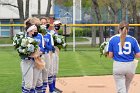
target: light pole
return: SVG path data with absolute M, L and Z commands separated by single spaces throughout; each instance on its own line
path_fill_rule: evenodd
M 76 5 L 75 7 L 76 3 L 75 0 L 73 0 L 73 26 L 75 23 L 75 18 L 76 14 L 75 16 L 75 11 Z M 73 27 L 73 52 L 75 52 L 75 27 Z

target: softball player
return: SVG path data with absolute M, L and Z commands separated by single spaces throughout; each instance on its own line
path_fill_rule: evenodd
M 44 77 L 44 80 L 46 78 L 47 81 L 47 78 L 48 78 L 49 89 L 50 93 L 56 93 L 54 92 L 54 86 L 53 86 L 53 62 L 52 62 L 52 53 L 51 53 L 53 51 L 54 52 L 55 50 L 54 50 L 54 47 L 52 46 L 52 43 L 51 43 L 51 35 L 49 33 L 44 36 L 44 40 L 45 40 L 45 60 L 47 64 L 46 69 L 47 69 L 47 71 L 46 74 L 48 74 L 48 77 Z M 45 73 L 44 73 L 45 74 Z M 45 75 L 44 75 L 45 76 Z M 45 83 L 45 82 L 44 83 Z
M 33 37 L 38 43 L 40 49 L 41 55 L 44 51 L 44 39 L 42 35 L 43 34 L 38 33 L 38 29 L 38 25 L 40 25 L 40 20 L 38 18 L 34 17 L 32 18 L 26 19 L 28 20 L 27 23 L 29 23 L 25 25 L 29 26 L 27 25 L 30 24 L 28 25 L 32 24 L 36 25 L 37 29 L 37 30 L 35 30 Z M 36 69 L 34 71 L 35 75 L 34 73 L 34 79 L 36 82 L 37 83 L 33 83 L 33 87 L 34 86 L 37 93 L 42 93 L 43 91 L 43 87 L 42 74 L 42 70 L 35 68 L 33 69 Z
M 35 88 L 37 92 L 38 93 L 42 93 L 43 91 L 43 86 L 42 82 L 43 84 L 42 77 L 42 70 L 36 69 L 36 73 L 35 73 L 36 75 L 34 76 L 36 76 L 37 84 L 35 84 L 36 86 L 36 88 Z M 44 52 L 44 39 L 42 35 L 43 34 L 41 34 L 36 31 L 35 30 L 34 36 L 33 34 L 34 39 L 38 42 L 41 54 Z M 37 74 L 36 74 L 37 72 L 39 72 L 38 76 Z
M 35 69 L 35 63 L 34 65 L 35 61 L 34 63 L 34 58 L 30 56 L 24 56 L 26 57 L 22 57 L 21 66 L 22 74 L 23 78 L 22 85 L 22 93 L 35 93 L 35 87 L 37 82 L 38 74 L 41 72 L 37 71 L 36 67 Z M 34 36 L 34 32 L 38 29 L 37 28 L 35 25 L 31 25 L 26 28 L 27 30 L 26 29 L 27 33 L 28 38 L 29 37 L 33 37 Z
M 53 85 L 53 81 L 52 83 L 53 79 L 52 77 L 53 73 L 53 66 L 52 62 L 51 58 L 52 60 L 51 56 L 51 52 L 53 48 L 51 41 L 51 36 L 48 29 L 49 27 L 49 20 L 47 18 L 43 17 L 42 19 L 41 17 L 41 24 L 46 26 L 47 34 L 44 35 L 45 46 L 44 51 L 44 60 L 46 63 L 45 69 L 43 69 L 42 73 L 43 87 L 43 93 L 45 93 L 47 86 L 47 82 L 49 85 L 49 89 L 50 93 L 55 93 L 54 90 Z
M 55 83 L 56 85 L 56 75 L 58 74 L 59 62 L 59 48 L 56 46 L 55 45 L 53 41 L 52 40 L 52 45 L 55 47 L 51 50 L 56 50 L 52 52 L 52 56 L 53 70 L 53 86 L 56 92 L 57 91 L 62 91 L 58 89 L 57 90 Z M 58 35 L 58 32 L 60 28 L 61 22 L 59 20 L 55 20 L 57 21 L 54 21 L 53 26 L 54 24 L 54 30 L 51 30 L 50 32 L 51 36 L 56 35 Z M 53 40 L 53 38 L 50 39 Z
M 113 74 L 116 84 L 117 89 L 117 93 L 128 93 L 128 90 L 131 82 L 134 76 L 136 68 L 134 62 L 134 58 L 136 57 L 140 57 L 140 48 L 136 39 L 133 37 L 129 35 L 127 35 L 128 30 L 129 26 L 129 24 L 127 22 L 123 21 L 119 24 L 119 34 L 116 35 L 112 37 L 111 38 L 109 42 L 108 49 L 108 53 L 109 51 L 108 57 L 113 58 L 114 61 L 113 66 Z

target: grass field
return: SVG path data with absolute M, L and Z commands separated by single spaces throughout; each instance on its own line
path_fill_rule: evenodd
M 100 57 L 99 53 L 98 48 L 93 48 L 92 51 L 78 51 L 74 52 L 70 51 L 61 51 L 60 56 L 60 64 L 59 77 L 77 76 L 97 75 L 107 75 L 112 73 L 112 60 L 104 57 Z M 21 93 L 21 88 L 20 90 L 21 84 L 21 75 L 20 64 L 20 60 L 16 51 L 11 47 L 0 47 L 0 93 Z M 140 66 L 138 66 L 137 73 L 140 73 Z
M 0 38 L 0 44 L 11 44 L 13 42 L 11 38 L 4 37 L 6 38 Z
M 6 38 L 0 38 L 0 44 L 12 44 L 12 42 L 13 42 L 11 38 L 10 38 L 4 37 Z M 75 40 L 76 38 L 76 42 L 79 42 L 88 41 L 88 39 L 80 37 L 76 37 Z M 73 37 L 67 37 L 66 40 L 68 42 L 73 42 Z

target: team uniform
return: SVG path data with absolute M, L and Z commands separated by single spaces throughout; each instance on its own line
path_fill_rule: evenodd
M 42 70 L 40 70 L 36 68 L 34 68 L 35 70 L 34 79 L 35 77 L 36 84 L 34 84 L 36 92 L 38 93 L 42 93 L 43 89 L 43 85 L 42 76 Z M 38 43 L 40 49 L 40 53 L 41 51 L 43 54 L 44 50 L 44 40 L 42 34 L 38 33 L 37 36 L 34 37 L 34 38 Z
M 110 38 L 109 44 L 108 47 L 108 52 L 113 52 L 113 61 L 114 59 L 113 68 L 113 74 L 116 84 L 117 89 L 117 93 L 128 93 L 128 90 L 131 82 L 134 76 L 136 68 L 134 62 L 135 54 L 140 52 L 139 44 L 138 44 L 137 40 L 133 37 L 129 35 L 126 35 L 124 46 L 123 48 L 122 48 L 120 40 L 120 34 L 118 34 Z
M 45 78 L 43 78 L 44 84 L 43 82 L 44 86 L 44 92 L 47 86 L 47 81 L 49 85 L 49 91 L 52 92 L 54 91 L 53 84 L 53 68 L 52 55 L 53 47 L 52 42 L 52 38 L 49 32 L 48 30 L 48 32 L 46 35 L 44 35 L 45 46 L 44 51 L 45 49 L 45 53 L 44 57 L 45 55 L 44 59 L 45 57 L 46 67 L 43 73 L 44 73 L 43 77 Z
M 54 46 L 55 51 L 52 53 L 52 57 L 53 71 L 53 84 L 55 90 L 56 77 L 57 73 L 58 75 L 59 65 L 59 50 L 57 46 L 55 46 L 54 41 L 52 37 L 52 41 L 51 41 L 53 46 Z M 58 33 L 56 31 L 52 30 L 51 29 L 50 33 L 53 38 L 53 36 L 54 35 L 58 35 Z
M 22 93 L 35 93 L 35 87 L 33 86 L 33 82 L 35 85 L 36 81 L 34 81 L 33 77 L 35 73 L 34 72 L 34 63 L 35 63 L 33 58 L 26 56 L 25 58 L 25 56 L 20 59 L 22 59 L 21 64 L 22 78 Z
M 40 75 L 41 71 L 36 68 L 35 65 L 35 61 L 33 57 L 28 56 L 24 56 L 20 59 L 22 59 L 21 63 L 22 77 L 23 77 L 22 84 L 22 93 L 36 93 L 34 92 L 40 93 L 37 91 L 40 91 L 42 85 L 42 81 L 38 81 L 38 79 Z M 33 38 L 36 40 L 37 42 L 37 38 Z M 41 46 L 40 44 L 39 46 Z M 27 36 L 28 38 L 28 35 Z

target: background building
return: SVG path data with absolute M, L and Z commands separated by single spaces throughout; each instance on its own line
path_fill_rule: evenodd
M 15 24 L 20 24 L 19 17 L 19 13 L 17 8 L 12 6 L 6 5 L 2 5 L 0 4 L 0 24 L 10 24 L 11 22 Z M 29 7 L 29 17 L 33 16 L 38 15 L 38 0 L 30 0 Z M 10 27 L 4 26 L 0 26 L 0 37 L 9 37 L 10 35 Z M 49 0 L 41 0 L 41 6 L 40 4 L 41 8 L 41 15 L 45 15 L 47 9 L 48 1 Z M 17 0 L 0 0 L 0 3 L 7 3 L 14 5 L 18 6 L 17 5 Z M 52 0 L 52 5 L 50 13 L 50 15 L 53 15 L 54 14 L 53 9 L 54 11 L 53 6 L 54 8 L 53 4 L 54 6 L 53 2 L 55 1 Z M 14 32 L 13 32 L 14 34 L 18 32 L 19 30 L 20 32 L 20 27 L 14 27 Z M 24 4 L 24 13 L 25 11 L 25 1 L 27 0 L 23 0 Z

